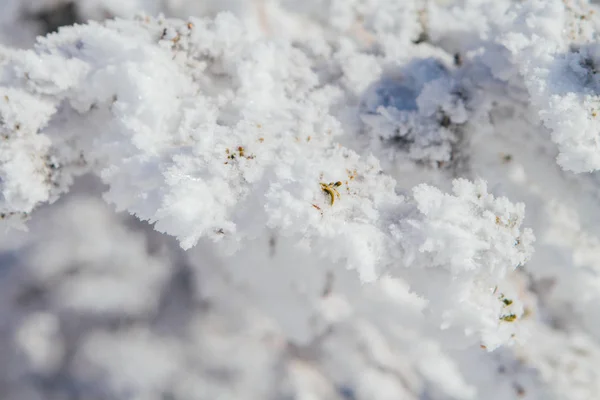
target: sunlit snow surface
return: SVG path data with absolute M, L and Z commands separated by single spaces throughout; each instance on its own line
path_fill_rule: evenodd
M 276 400 L 597 399 L 600 389 L 600 223 L 600 49 L 597 44 L 598 8 L 580 0 L 226 0 L 76 0 L 5 0 L 0 3 L 0 254 L 0 390 L 3 399 Z M 80 24 L 36 39 L 38 35 L 70 22 Z

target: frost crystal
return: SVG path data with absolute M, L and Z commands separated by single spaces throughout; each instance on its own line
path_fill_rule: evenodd
M 8 0 L 0 4 L 0 223 L 5 234 L 0 242 L 0 354 L 7 365 L 0 373 L 0 388 L 8 399 L 75 398 L 122 399 L 315 399 L 338 400 L 395 399 L 594 399 L 598 392 L 600 277 L 599 146 L 600 49 L 598 7 L 584 0 L 307 0 L 230 1 L 152 0 Z

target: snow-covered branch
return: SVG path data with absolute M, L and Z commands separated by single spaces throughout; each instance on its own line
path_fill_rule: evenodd
M 0 248 L 17 253 L 7 279 L 6 303 L 17 308 L 43 297 L 49 304 L 35 313 L 24 313 L 12 329 L 22 377 L 68 376 L 83 393 L 103 393 L 96 376 L 116 398 L 278 398 L 275 393 L 294 393 L 291 398 L 357 399 L 388 398 L 482 398 L 497 364 L 531 356 L 530 370 L 506 375 L 506 387 L 490 397 L 501 399 L 507 390 L 522 396 L 525 384 L 537 398 L 561 398 L 577 384 L 547 358 L 557 347 L 588 372 L 597 364 L 577 359 L 581 345 L 600 353 L 592 338 L 599 333 L 589 308 L 600 305 L 595 285 L 600 215 L 595 204 L 599 194 L 596 176 L 574 175 L 599 169 L 596 66 L 599 62 L 596 8 L 584 1 L 434 0 L 279 1 L 231 2 L 233 12 L 218 13 L 219 4 L 165 1 L 161 11 L 180 16 L 188 12 L 200 16 L 183 19 L 132 13 L 160 11 L 156 2 L 123 2 L 122 6 L 80 0 L 68 6 L 78 19 L 103 15 L 125 17 L 69 26 L 39 38 L 31 49 L 0 48 L 0 224 L 11 236 Z M 100 191 L 107 204 L 134 217 L 118 217 L 104 204 L 88 195 Z M 90 318 L 89 325 L 66 329 L 72 315 Z M 77 352 L 70 351 L 67 336 L 77 337 Z M 285 364 L 282 388 L 274 371 Z M 571 324 L 581 329 L 577 335 L 561 327 Z M 29 227 L 29 233 L 14 233 L 14 227 Z M 81 189 L 82 182 L 94 182 L 93 189 Z M 16 1 L 4 8 L 17 14 Z M 483 378 L 468 376 L 480 367 Z M 539 240 L 533 257 L 534 230 Z M 162 338 L 162 329 L 178 332 Z M 257 361 L 256 376 L 248 360 Z M 539 337 L 539 346 L 526 343 Z

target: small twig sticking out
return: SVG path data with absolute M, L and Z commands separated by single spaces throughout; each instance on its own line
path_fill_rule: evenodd
M 321 189 L 325 192 L 330 196 L 330 203 L 331 207 L 334 203 L 335 199 L 335 197 L 340 198 L 340 195 L 336 188 L 342 185 L 342 182 L 338 181 L 337 182 L 333 182 L 328 184 L 324 183 L 320 183 Z

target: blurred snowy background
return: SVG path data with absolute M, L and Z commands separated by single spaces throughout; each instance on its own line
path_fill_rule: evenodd
M 491 104 L 483 115 L 470 114 L 471 126 L 460 120 L 458 111 L 440 122 L 442 127 L 460 127 L 460 141 L 436 137 L 433 144 L 418 142 L 433 129 L 429 120 L 403 120 L 405 114 L 388 117 L 400 126 L 409 126 L 409 134 L 398 136 L 398 125 L 388 126 L 370 105 L 368 92 L 377 91 L 378 101 L 401 113 L 417 109 L 415 98 L 432 76 L 444 76 L 447 64 L 476 81 L 481 71 L 462 49 L 496 34 L 483 9 L 501 8 L 513 1 L 457 0 L 405 1 L 360 0 L 0 0 L 0 45 L 28 50 L 39 36 L 79 22 L 161 14 L 173 18 L 214 17 L 222 10 L 233 12 L 254 36 L 290 40 L 314 34 L 327 38 L 343 33 L 356 42 L 340 40 L 336 56 L 346 69 L 326 71 L 365 101 L 361 130 L 382 136 L 369 144 L 342 138 L 357 149 L 366 146 L 380 159 L 384 172 L 396 179 L 398 192 L 404 193 L 423 182 L 451 191 L 451 178 L 486 179 L 490 191 L 526 205 L 525 226 L 532 228 L 537 238 L 533 258 L 509 278 L 512 293 L 520 298 L 522 319 L 498 341 L 504 344 L 491 352 L 468 332 L 442 328 L 423 311 L 429 301 L 412 293 L 404 280 L 386 276 L 365 285 L 356 272 L 295 246 L 296 240 L 265 228 L 232 254 L 206 239 L 184 252 L 175 238 L 155 231 L 151 225 L 116 209 L 101 198 L 107 187 L 91 173 L 77 177 L 68 194 L 33 211 L 27 232 L 6 230 L 0 240 L 0 395 L 3 400 L 286 400 L 599 399 L 600 387 L 600 180 L 597 172 L 576 175 L 556 165 L 557 146 L 525 108 L 523 88 L 504 81 L 478 89 L 503 95 L 480 97 Z M 397 69 L 415 81 L 409 86 L 369 85 L 387 74 L 354 48 L 376 41 L 381 52 L 398 61 Z M 410 61 L 433 57 L 441 64 Z M 410 285 L 428 284 L 416 275 Z M 489 61 L 496 69 L 504 61 L 499 58 Z M 388 28 L 371 30 L 367 23 Z

